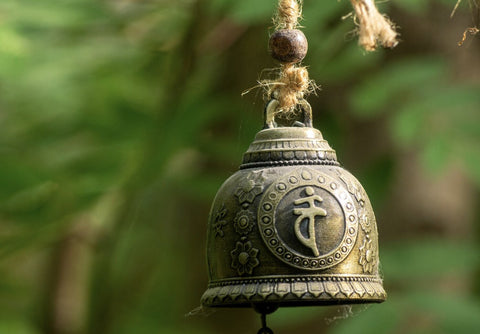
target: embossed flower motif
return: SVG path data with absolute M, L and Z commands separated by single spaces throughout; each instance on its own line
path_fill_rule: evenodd
M 250 211 L 246 210 L 242 210 L 240 211 L 239 211 L 234 219 L 234 225 L 235 231 L 241 235 L 246 235 L 250 232 L 252 231 L 254 224 L 254 220 L 255 220 L 254 216 Z
M 348 192 L 355 196 L 355 197 L 359 203 L 362 207 L 365 205 L 365 201 L 363 193 L 363 189 L 360 184 L 354 184 L 356 183 L 354 178 L 350 177 L 340 171 L 337 170 L 337 174 L 339 177 L 347 187 Z
M 370 234 L 372 231 L 372 226 L 369 219 L 367 215 L 363 214 L 359 219 L 360 224 L 362 229 L 366 234 Z
M 259 265 L 259 260 L 257 259 L 258 249 L 253 248 L 252 243 L 249 241 L 244 243 L 240 242 L 237 242 L 236 247 L 231 253 L 232 260 L 231 267 L 236 270 L 240 276 L 246 274 L 252 274 L 254 268 Z
M 224 234 L 223 228 L 227 223 L 226 219 L 225 221 L 224 219 L 227 213 L 227 209 L 225 208 L 225 204 L 222 204 L 221 208 L 219 208 L 215 214 L 213 226 L 215 233 L 216 238 L 217 236 L 224 237 L 225 232 Z
M 256 196 L 262 193 L 264 188 L 263 183 L 265 181 L 265 177 L 263 175 L 263 171 L 258 172 L 253 172 L 246 178 L 240 183 L 235 193 L 239 200 L 240 204 L 247 203 L 252 203 Z
M 359 264 L 362 265 L 364 273 L 368 273 L 372 274 L 376 263 L 375 254 L 375 248 L 373 243 L 371 239 L 367 236 L 364 240 L 362 246 L 359 248 L 360 254 Z

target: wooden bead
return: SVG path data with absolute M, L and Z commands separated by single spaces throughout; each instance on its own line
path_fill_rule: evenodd
M 308 43 L 306 38 L 302 31 L 295 29 L 282 29 L 274 32 L 270 38 L 269 43 L 269 47 L 271 55 L 274 59 L 278 60 L 283 63 L 297 63 L 302 61 L 306 56 L 308 48 Z

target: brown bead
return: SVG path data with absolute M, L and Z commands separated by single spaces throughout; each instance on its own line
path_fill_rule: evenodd
M 270 38 L 269 45 L 270 52 L 273 58 L 284 63 L 297 63 L 303 60 L 307 53 L 308 47 L 308 43 L 306 38 L 302 31 L 295 29 L 282 29 L 274 32 Z

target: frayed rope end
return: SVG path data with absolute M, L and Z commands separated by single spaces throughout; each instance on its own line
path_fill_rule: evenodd
M 350 0 L 355 11 L 355 21 L 358 26 L 359 41 L 359 45 L 363 47 L 366 51 L 372 51 L 376 50 L 378 45 L 388 48 L 394 48 L 398 43 L 398 33 L 396 32 L 394 24 L 384 15 L 380 14 L 373 0 Z

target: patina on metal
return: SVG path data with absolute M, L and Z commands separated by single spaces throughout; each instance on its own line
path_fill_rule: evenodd
M 283 306 L 328 305 L 383 302 L 386 297 L 379 271 L 378 238 L 375 216 L 365 191 L 356 178 L 340 165 L 334 152 L 319 130 L 312 127 L 312 109 L 304 97 L 312 87 L 306 68 L 296 65 L 306 56 L 308 43 L 302 32 L 296 29 L 301 12 L 299 0 L 279 0 L 277 19 L 277 30 L 270 38 L 271 55 L 281 62 L 279 79 L 269 83 L 270 100 L 265 108 L 263 129 L 257 135 L 244 156 L 240 169 L 223 184 L 216 195 L 209 217 L 207 244 L 207 257 L 210 281 L 200 303 L 205 307 L 252 307 L 262 315 L 262 326 L 258 334 L 274 333 L 266 324 L 266 315 Z
M 261 313 L 266 314 L 282 306 L 327 305 L 381 302 L 387 299 L 379 272 L 378 238 L 376 220 L 367 194 L 357 179 L 339 164 L 335 152 L 324 139 L 320 131 L 312 127 L 310 105 L 303 99 L 300 104 L 300 116 L 289 124 L 278 125 L 274 113 L 276 100 L 272 99 L 266 106 L 264 129 L 259 132 L 245 154 L 240 169 L 221 186 L 214 200 L 208 222 L 207 255 L 210 282 L 200 302 L 206 307 L 253 307 Z

